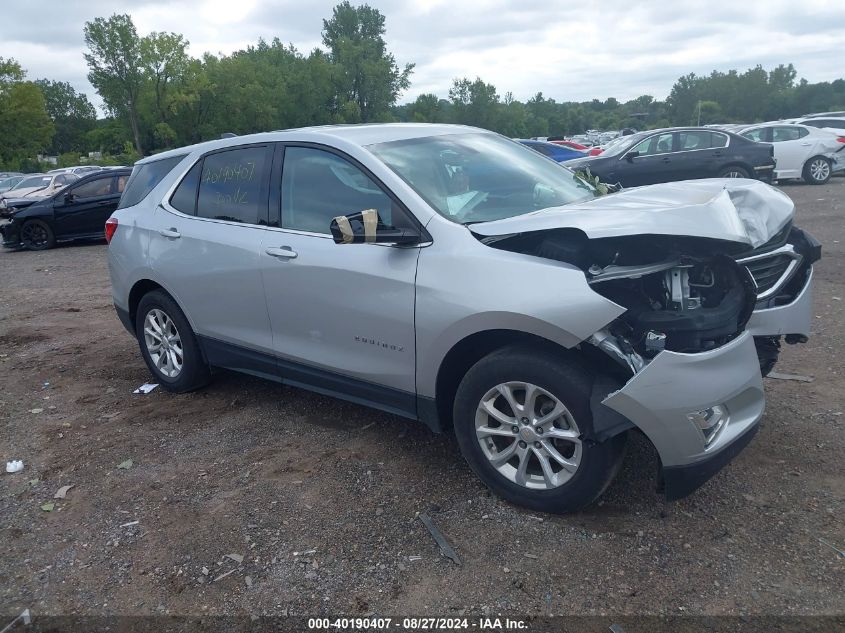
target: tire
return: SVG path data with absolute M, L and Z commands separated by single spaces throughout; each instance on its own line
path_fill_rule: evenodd
M 590 504 L 602 494 L 617 473 L 624 453 L 626 438 L 624 433 L 598 444 L 583 438 L 593 435 L 590 399 L 592 380 L 586 371 L 574 363 L 531 347 L 507 347 L 492 353 L 479 361 L 469 370 L 458 387 L 453 409 L 455 433 L 462 453 L 471 468 L 493 492 L 512 503 L 542 512 L 563 513 L 577 510 Z M 529 390 L 537 395 L 533 412 L 525 415 L 541 419 L 560 404 L 565 408 L 561 414 L 538 427 L 524 417 L 506 415 L 515 413 L 503 392 L 495 390 L 502 387 L 509 389 L 518 406 L 525 406 Z M 496 409 L 507 423 L 498 424 L 483 408 L 484 402 Z M 548 447 L 569 463 L 571 467 L 562 466 Z M 496 431 L 488 436 L 477 428 Z M 543 466 L 542 454 L 551 471 Z M 519 475 L 524 460 L 524 474 Z
M 803 177 L 806 182 L 810 184 L 819 185 L 827 183 L 830 179 L 832 172 L 830 161 L 823 157 L 819 156 L 815 156 L 808 160 L 805 164 L 803 171 Z
M 177 393 L 188 392 L 205 386 L 210 380 L 211 375 L 209 367 L 204 360 L 197 340 L 183 312 L 172 298 L 162 290 L 155 290 L 143 296 L 136 311 L 136 335 L 142 355 L 148 367 L 163 389 Z M 167 341 L 156 346 L 156 341 Z M 161 336 L 162 331 L 166 333 L 166 338 Z M 181 354 L 181 365 L 178 363 Z
M 50 226 L 42 220 L 38 219 L 31 219 L 24 222 L 20 230 L 20 240 L 25 249 L 36 251 L 40 251 L 50 249 L 54 247 L 56 242 L 54 233 Z
M 722 169 L 719 173 L 719 178 L 749 178 L 750 176 L 747 170 L 740 166 L 736 165 L 732 165 Z

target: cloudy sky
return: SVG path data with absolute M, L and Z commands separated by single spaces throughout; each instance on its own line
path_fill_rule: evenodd
M 426 91 L 446 96 L 453 77 L 480 77 L 496 86 L 501 95 L 510 90 L 521 101 L 540 91 L 556 100 L 629 99 L 646 93 L 664 99 L 677 77 L 690 72 L 696 73 L 792 62 L 801 76 L 812 82 L 830 80 L 845 76 L 845 2 L 834 0 L 659 1 L 637 0 L 369 0 L 386 16 L 388 45 L 400 64 L 416 62 L 411 89 L 400 99 L 403 103 Z M 5 1 L 0 57 L 15 57 L 28 71 L 28 77 L 68 81 L 99 105 L 99 100 L 86 78 L 87 70 L 83 57 L 83 26 L 86 21 L 117 12 L 130 13 L 141 35 L 154 30 L 182 33 L 190 42 L 190 53 L 196 57 L 206 52 L 227 54 L 263 39 L 279 38 L 306 53 L 319 44 L 323 18 L 330 17 L 335 0 L 52 0 Z

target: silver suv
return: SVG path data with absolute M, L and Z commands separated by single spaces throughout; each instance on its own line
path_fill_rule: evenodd
M 424 422 L 434 431 L 453 429 L 468 464 L 491 489 L 510 501 L 542 511 L 561 512 L 580 508 L 598 498 L 617 472 L 629 430 L 640 430 L 654 444 L 662 463 L 661 479 L 668 499 L 688 495 L 739 452 L 753 437 L 765 406 L 759 362 L 772 363 L 783 335 L 804 341 L 809 331 L 810 276 L 819 245 L 792 225 L 793 205 L 785 195 L 756 180 L 706 180 L 656 185 L 602 196 L 582 178 L 530 149 L 496 134 L 463 126 L 396 124 L 309 128 L 223 139 L 152 156 L 137 163 L 118 208 L 106 225 L 114 302 L 123 324 L 138 339 L 145 362 L 164 389 L 181 393 L 207 384 L 215 368 L 232 369 L 335 396 Z

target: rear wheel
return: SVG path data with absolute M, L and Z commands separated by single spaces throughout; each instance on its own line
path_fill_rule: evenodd
M 50 249 L 54 247 L 56 242 L 54 233 L 49 225 L 41 219 L 30 219 L 23 224 L 20 231 L 20 239 L 23 246 L 28 249 L 37 251 Z
M 164 389 L 174 392 L 184 392 L 197 389 L 207 384 L 210 379 L 210 370 L 203 358 L 196 338 L 184 314 L 173 299 L 163 291 L 157 290 L 149 293 L 142 298 L 136 312 L 136 334 L 143 357 L 148 367 Z
M 747 170 L 742 167 L 738 166 L 728 166 L 722 170 L 719 174 L 719 178 L 749 178 L 749 174 Z
M 454 405 L 455 432 L 463 455 L 472 469 L 495 493 L 509 501 L 539 511 L 558 513 L 576 510 L 589 504 L 601 495 L 617 473 L 624 451 L 625 435 L 620 435 L 599 444 L 588 440 L 592 430 L 590 403 L 591 381 L 589 375 L 577 365 L 538 350 L 510 347 L 495 352 L 482 359 L 467 372 L 458 389 Z
M 804 167 L 803 174 L 804 180 L 809 183 L 819 185 L 826 183 L 830 179 L 832 170 L 829 162 L 825 157 L 816 156 L 807 161 Z

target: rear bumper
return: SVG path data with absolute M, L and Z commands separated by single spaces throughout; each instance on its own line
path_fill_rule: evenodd
M 763 414 L 765 404 L 762 380 L 753 336 L 747 330 L 736 339 L 717 349 L 691 354 L 666 351 L 660 353 L 622 388 L 606 398 L 602 403 L 624 416 L 645 433 L 657 450 L 662 463 L 664 480 L 671 479 L 670 488 L 674 498 L 688 494 L 703 483 L 736 455 L 748 441 Z M 715 434 L 708 445 L 704 434 L 688 415 L 717 406 L 727 410 L 727 421 Z

